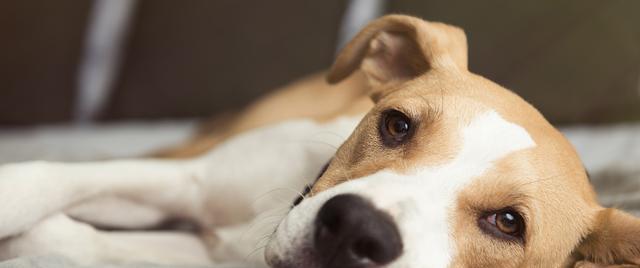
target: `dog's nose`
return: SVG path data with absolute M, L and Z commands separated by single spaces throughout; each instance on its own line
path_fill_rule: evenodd
M 352 194 L 342 194 L 332 198 L 324 204 L 317 215 L 314 245 L 320 260 L 325 267 L 361 268 L 366 267 L 372 267 L 389 263 L 400 256 L 402 249 L 402 241 L 398 229 L 389 215 L 377 209 L 370 203 L 362 197 Z

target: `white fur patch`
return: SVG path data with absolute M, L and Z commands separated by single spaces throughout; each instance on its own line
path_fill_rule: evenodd
M 309 248 L 312 242 L 313 222 L 318 210 L 328 199 L 339 194 L 354 193 L 370 199 L 377 207 L 386 211 L 393 217 L 403 237 L 404 253 L 400 258 L 388 266 L 391 267 L 447 267 L 456 253 L 451 237 L 449 222 L 450 211 L 454 205 L 458 191 L 492 167 L 494 162 L 513 152 L 535 146 L 535 142 L 521 126 L 508 122 L 493 110 L 477 116 L 469 125 L 461 127 L 461 148 L 456 157 L 448 163 L 437 166 L 418 167 L 406 174 L 400 174 L 387 170 L 383 170 L 371 175 L 340 184 L 307 200 L 292 210 L 280 225 L 274 238 L 267 250 L 267 258 L 291 259 L 296 257 L 296 250 Z
M 166 254 L 160 245 L 174 245 L 160 236 L 162 243 L 128 240 L 122 243 L 109 244 L 111 235 L 121 237 L 121 234 L 104 233 L 105 237 L 95 237 L 95 229 L 80 233 L 73 230 L 84 230 L 85 224 L 78 224 L 61 213 L 79 212 L 77 205 L 86 205 L 95 210 L 90 214 L 73 214 L 90 222 L 98 222 L 107 226 L 144 227 L 167 218 L 183 217 L 208 227 L 236 223 L 242 221 L 258 212 L 272 213 L 254 219 L 255 226 L 268 227 L 259 235 L 251 236 L 261 230 L 250 226 L 240 231 L 225 230 L 221 237 L 226 244 L 217 245 L 216 251 L 237 252 L 235 261 L 247 261 L 248 256 L 260 256 L 262 237 L 272 232 L 273 213 L 281 213 L 280 208 L 287 209 L 305 183 L 313 180 L 320 169 L 361 120 L 361 115 L 352 117 L 341 117 L 326 123 L 319 123 L 309 120 L 292 120 L 259 128 L 234 136 L 199 158 L 182 160 L 144 159 L 126 159 L 106 161 L 70 163 L 46 162 L 30 162 L 0 165 L 0 262 L 5 258 L 55 252 L 75 260 L 88 260 L 96 263 L 111 262 L 128 262 L 133 255 L 136 261 L 148 261 L 173 264 L 171 257 L 176 251 Z M 72 246 L 56 247 L 55 241 L 63 241 Z M 108 210 L 117 201 L 118 210 Z M 245 242 L 238 242 L 243 237 L 251 237 Z

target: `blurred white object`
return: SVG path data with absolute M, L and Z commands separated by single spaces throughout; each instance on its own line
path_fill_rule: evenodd
M 563 130 L 565 134 L 575 146 L 591 176 L 592 182 L 598 194 L 598 198 L 603 205 L 621 208 L 640 217 L 640 123 L 634 124 L 592 127 L 570 127 Z
M 612 170 L 623 171 L 640 171 L 640 124 L 624 124 L 608 126 L 589 127 L 585 126 L 569 127 L 562 129 L 563 132 L 576 148 L 589 172 L 596 174 Z
M 338 51 L 350 40 L 370 21 L 382 15 L 386 4 L 386 0 L 350 0 L 342 20 L 341 26 L 340 26 L 337 47 Z
M 176 121 L 172 122 L 131 122 L 86 126 L 48 126 L 0 131 L 0 164 L 4 163 L 33 160 L 82 161 L 129 157 L 138 157 L 157 149 L 182 142 L 190 137 L 195 125 L 194 121 Z
M 86 123 L 97 117 L 102 110 L 112 90 L 114 78 L 118 72 L 122 53 L 122 47 L 125 40 L 136 4 L 138 0 L 95 0 L 89 18 L 84 45 L 84 49 L 79 67 L 77 82 L 77 97 L 75 105 L 74 117 L 77 123 Z

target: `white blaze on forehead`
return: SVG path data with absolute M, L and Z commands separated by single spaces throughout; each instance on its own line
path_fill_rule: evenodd
M 384 170 L 368 176 L 340 184 L 315 196 L 292 210 L 277 232 L 274 245 L 270 245 L 273 251 L 281 253 L 295 251 L 292 247 L 303 246 L 299 243 L 312 243 L 308 239 L 313 231 L 313 221 L 317 212 L 325 201 L 338 194 L 355 193 L 370 199 L 377 207 L 386 211 L 393 216 L 403 238 L 404 254 L 388 267 L 446 267 L 455 255 L 454 243 L 450 241 L 449 215 L 455 204 L 458 191 L 492 167 L 496 161 L 513 152 L 535 146 L 534 142 L 526 130 L 520 126 L 507 121 L 494 111 L 488 111 L 476 117 L 467 125 L 461 127 L 460 135 L 461 145 L 456 157 L 449 162 L 438 166 L 418 167 L 414 170 L 401 174 L 388 170 Z
M 436 169 L 450 169 L 461 173 L 460 179 L 451 178 L 454 182 L 465 183 L 468 179 L 462 177 L 472 177 L 480 175 L 491 166 L 493 162 L 513 152 L 535 146 L 535 143 L 529 134 L 525 129 L 518 125 L 507 121 L 494 111 L 489 111 L 477 117 L 467 126 L 462 129 L 462 145 L 461 150 L 452 162 L 442 167 Z M 433 170 L 434 168 L 427 168 L 425 171 Z

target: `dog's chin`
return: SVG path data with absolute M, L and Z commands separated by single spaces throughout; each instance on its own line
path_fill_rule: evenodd
M 265 257 L 267 264 L 272 268 L 298 268 L 302 267 L 309 268 L 325 268 L 317 261 L 316 255 L 313 250 L 308 248 L 303 248 L 289 254 L 285 254 L 288 256 L 278 256 L 274 254 L 269 254 L 268 251 Z
M 303 267 L 316 268 L 322 268 L 322 267 L 312 262 L 308 262 L 297 260 L 292 260 L 288 261 L 284 260 L 281 261 L 279 260 L 273 262 L 269 262 L 269 267 L 274 268 L 299 268 Z
M 306 248 L 298 251 L 287 256 L 279 256 L 271 255 L 267 254 L 265 257 L 268 265 L 272 268 L 335 268 L 339 267 L 343 268 L 348 267 L 343 265 L 334 263 L 330 264 L 324 264 L 319 260 L 317 255 L 312 249 Z M 357 267 L 362 268 L 383 268 L 388 266 L 383 266 L 377 265 L 369 262 L 357 265 Z

